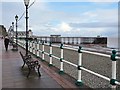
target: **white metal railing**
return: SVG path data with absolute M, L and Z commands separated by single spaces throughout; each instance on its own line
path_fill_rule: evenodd
M 45 55 L 48 55 L 50 57 L 49 60 L 49 65 L 51 66 L 53 65 L 52 58 L 54 58 L 60 60 L 60 74 L 64 72 L 63 66 L 64 64 L 62 63 L 66 63 L 71 65 L 77 68 L 78 70 L 78 78 L 76 84 L 78 85 L 82 85 L 81 71 L 83 70 L 87 72 L 97 76 L 106 80 L 109 81 L 112 86 L 111 88 L 115 89 L 116 87 L 116 85 L 120 85 L 120 81 L 119 83 L 116 79 L 116 60 L 119 59 L 120 59 L 120 57 L 116 56 L 116 51 L 114 50 L 112 51 L 112 55 L 109 55 L 100 53 L 94 52 L 83 50 L 82 51 L 80 46 L 78 50 L 77 49 L 68 48 L 69 47 L 64 47 L 64 48 L 69 49 L 75 50 L 75 51 L 77 50 L 78 52 L 79 57 L 78 60 L 78 65 L 77 65 L 66 60 L 64 60 L 63 55 L 64 55 L 63 50 L 65 49 L 63 49 L 63 44 L 60 45 L 61 54 L 60 57 L 58 57 L 52 54 L 54 53 L 52 52 L 54 47 L 60 47 L 57 45 L 52 45 L 51 43 L 48 45 L 48 44 L 46 45 L 50 47 L 49 48 L 49 53 L 47 52 L 45 52 L 45 45 L 44 43 L 40 43 L 32 41 L 30 41 L 29 44 L 29 51 L 38 57 L 40 57 L 40 53 L 42 54 L 41 56 L 42 60 L 45 60 Z M 82 66 L 82 52 L 86 52 L 85 53 L 97 55 L 110 58 L 112 61 L 112 76 L 113 77 L 109 78 L 98 73 L 92 71 Z M 22 47 L 25 48 L 25 41 L 23 40 L 18 40 L 18 44 Z M 41 49 L 39 48 L 42 47 Z

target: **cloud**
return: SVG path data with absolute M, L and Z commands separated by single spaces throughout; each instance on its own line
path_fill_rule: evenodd
M 38 0 L 32 0 L 30 4 L 33 2 L 35 3 L 32 5 L 32 7 L 29 8 L 32 9 L 31 11 L 34 9 L 34 10 L 38 10 L 39 7 L 39 10 L 47 10 L 47 9 L 50 9 L 48 8 L 47 2 L 37 2 Z M 40 0 L 40 1 L 43 1 L 43 0 Z M 35 2 L 34 1 L 35 1 Z
M 0 13 L 0 24 L 2 24 L 2 13 Z M 0 12 L 2 12 L 2 3 L 0 1 Z
M 47 24 L 44 23 L 44 24 L 41 24 L 41 25 L 35 25 L 32 27 L 34 32 L 35 32 L 35 34 L 37 34 L 37 35 L 39 34 L 43 36 L 44 35 L 45 36 L 45 35 L 48 35 L 48 36 L 53 34 L 59 34 L 64 36 L 64 35 L 69 35 L 72 32 L 73 28 L 68 23 L 65 22 L 61 22 L 55 25 L 53 25 L 48 22 Z M 47 27 L 46 26 L 47 26 Z M 37 32 L 37 33 L 36 33 Z
M 111 36 L 117 37 L 118 36 L 117 32 L 118 33 L 117 29 L 118 30 L 117 28 L 106 28 L 100 27 L 102 28 L 72 28 L 74 29 L 70 32 L 72 32 L 71 35 L 72 36 L 80 36 L 85 37 L 83 36 L 92 37 L 96 37 L 98 35 L 102 36 L 113 37 Z
M 84 3 L 81 7 L 81 3 L 77 3 L 77 7 L 75 3 L 72 6 L 72 2 L 69 6 L 69 4 L 61 3 L 60 4 L 61 7 L 55 5 L 53 4 L 55 3 L 38 2 L 33 5 L 33 6 L 29 8 L 29 28 L 32 29 L 33 33 L 33 34 L 43 36 L 48 36 L 52 34 L 60 34 L 64 36 L 89 36 L 106 35 L 106 36 L 115 35 L 116 32 L 117 34 L 117 28 L 116 30 L 118 19 L 118 12 L 117 8 L 114 8 L 106 6 L 104 7 L 100 6 L 100 5 L 104 5 L 102 3 L 100 3 L 98 8 L 96 4 L 98 4 L 99 3 L 94 3 L 95 6 L 94 7 L 92 3 L 92 6 L 87 3 L 86 4 Z M 22 2 L 21 6 L 17 5 L 18 6 L 12 5 L 11 5 L 9 9 L 8 7 L 6 11 L 4 8 L 5 13 L 4 14 L 4 20 L 5 24 L 7 23 L 11 24 L 12 20 L 14 20 L 14 16 L 15 16 L 17 12 L 21 13 L 21 10 L 23 13 L 24 9 L 22 10 L 20 9 L 25 7 L 24 6 Z M 25 26 L 25 17 L 24 19 L 20 19 L 22 20 L 18 23 L 20 29 L 18 30 L 24 30 Z M 88 1 L 94 2 L 98 1 L 102 1 L 100 0 L 85 0 Z M 104 3 L 105 6 L 106 5 L 111 5 L 108 3 Z M 50 7 L 52 4 L 55 9 Z M 10 12 L 12 11 L 10 9 L 14 10 L 14 13 Z M 10 5 L 6 4 L 6 7 L 7 7 Z M 10 21 L 9 17 L 12 17 Z M 62 7 L 66 6 L 65 7 L 65 8 Z M 7 14 L 8 16 L 8 17 L 6 16 Z M 53 22 L 56 21 L 58 22 Z M 19 24 L 22 23 L 24 24 Z M 107 0 L 103 0 L 105 1 Z M 10 8 L 12 7 L 14 8 Z M 16 8 L 17 7 L 17 10 Z M 105 8 L 106 7 L 108 8 Z M 5 18 L 6 17 L 8 18 Z
M 57 34 L 59 34 L 63 36 L 82 36 L 80 37 L 84 36 L 88 36 L 92 37 L 94 36 L 96 37 L 98 35 L 103 36 L 107 36 L 111 37 L 112 36 L 116 36 L 114 37 L 118 36 L 118 28 L 116 27 L 106 27 L 102 26 L 101 28 L 101 26 L 97 28 L 93 27 L 81 27 L 71 26 L 69 23 L 63 22 L 59 23 L 58 25 L 54 26 L 53 26 L 50 24 L 49 23 L 47 24 L 44 23 L 40 25 L 33 25 L 28 29 L 31 29 L 32 30 L 34 35 L 47 36 Z M 48 27 L 43 26 L 45 25 L 48 25 Z M 85 23 L 84 25 L 86 25 Z M 21 28 L 20 30 L 22 30 Z
M 105 1 L 99 0 L 36 0 L 39 2 L 89 2 L 87 1 L 92 2 L 118 2 L 120 0 L 103 0 Z
M 80 28 L 101 28 L 101 27 L 105 28 L 108 27 L 106 28 L 111 27 L 118 27 L 118 23 L 112 23 L 98 22 L 93 22 L 89 23 L 70 23 L 70 26 Z
M 72 30 L 72 26 L 71 28 L 70 25 L 64 22 L 63 22 L 57 26 L 57 28 L 59 31 L 68 32 Z
M 119 0 L 36 0 L 36 2 L 119 2 Z M 23 0 L 16 0 L 18 1 L 14 0 L 1 0 L 1 2 L 23 2 Z M 34 0 L 30 0 L 32 1 Z
M 117 8 L 115 9 L 108 9 L 102 10 L 102 9 L 95 12 L 98 14 L 98 17 L 97 17 L 99 21 L 110 22 L 118 22 L 118 9 Z
M 34 14 L 39 16 L 39 20 L 34 21 L 37 22 L 39 22 L 37 26 L 40 27 L 39 30 L 40 31 L 36 31 L 37 29 L 35 31 L 40 33 L 40 35 L 60 34 L 64 36 L 95 36 L 99 35 L 108 36 L 115 36 L 117 32 L 117 28 L 116 30 L 118 19 L 118 13 L 117 8 L 109 8 L 101 9 L 100 7 L 96 9 L 86 10 L 82 12 L 78 12 L 70 13 L 64 11 L 56 11 L 48 9 L 49 6 L 46 7 L 44 11 L 39 10 L 35 10 L 40 14 Z M 50 23 L 48 24 L 40 24 L 40 22 L 44 22 L 45 23 L 53 21 L 54 20 L 61 21 L 54 24 L 54 25 Z M 47 28 L 42 28 L 44 26 Z M 34 22 L 32 25 L 35 24 Z M 47 33 L 44 33 L 45 31 Z M 42 12 L 40 13 L 38 12 Z M 34 30 L 34 28 L 32 29 Z M 43 31 L 44 29 L 44 32 Z
M 91 11 L 93 10 L 84 12 L 81 14 L 81 17 L 84 17 L 81 19 L 85 19 L 84 22 L 118 22 L 118 9 L 117 8 L 115 9 L 99 9 L 95 10 Z
M 87 0 L 85 1 L 96 2 L 119 2 L 119 0 Z

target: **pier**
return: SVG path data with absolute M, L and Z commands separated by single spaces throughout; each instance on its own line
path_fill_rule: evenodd
M 61 35 L 52 35 L 48 36 L 32 36 L 33 39 L 37 39 L 39 41 L 48 42 L 57 43 L 61 43 L 71 45 L 81 45 L 79 44 L 83 45 L 81 44 L 86 45 L 98 45 L 106 47 L 107 45 L 107 37 L 61 37 Z
M 119 90 L 119 84 L 120 86 L 119 79 L 119 72 L 118 68 L 119 64 L 118 61 L 120 58 L 118 55 L 118 54 L 117 50 L 115 54 L 114 55 L 113 50 L 109 50 L 109 54 L 108 52 L 101 52 L 102 49 L 91 50 L 94 48 L 87 49 L 81 46 L 84 45 L 95 45 L 100 43 L 104 45 L 106 45 L 107 39 L 106 37 L 60 37 L 60 35 L 55 35 L 57 36 L 52 35 L 49 37 L 41 36 L 43 37 L 33 36 L 28 38 L 28 53 L 32 55 L 33 57 L 41 62 L 41 66 L 43 67 L 41 71 L 47 72 L 46 68 L 49 70 L 47 71 L 55 70 L 56 74 L 52 76 L 49 74 L 52 78 L 55 78 L 55 81 L 58 86 L 58 88 L 60 88 L 59 86 L 61 86 L 61 88 L 66 88 L 68 86 L 62 87 L 65 85 L 63 84 L 62 83 L 63 86 L 60 85 L 61 79 L 60 79 L 60 83 L 58 79 L 59 78 L 62 78 L 65 79 L 65 83 L 68 82 L 71 84 L 74 86 L 69 88 L 73 88 L 79 88 L 77 89 L 86 88 L 90 89 L 101 88 L 108 88 L 117 89 Z M 18 37 L 18 39 L 17 43 L 19 47 L 18 51 L 16 52 L 19 54 L 18 52 L 21 51 L 25 54 L 26 46 L 26 42 L 25 37 Z M 16 43 L 16 39 L 14 37 L 13 42 Z M 37 89 L 37 87 L 42 88 L 41 86 L 36 86 Z M 58 76 L 54 77 L 57 73 Z M 114 58 L 111 58 L 113 54 Z M 21 59 L 20 55 L 19 58 L 20 59 Z M 48 67 L 44 67 L 45 65 Z M 15 52 L 10 51 L 13 53 Z M 41 77 L 44 76 L 43 74 Z M 24 33 L 22 32 L 21 32 L 19 33 Z M 49 85 L 48 88 L 50 88 Z M 51 88 L 53 88 L 52 85 Z M 11 48 L 12 50 L 12 45 Z M 20 64 L 19 67 L 20 69 Z M 27 85 L 26 88 L 28 87 Z
M 19 55 L 19 51 L 22 51 L 20 52 L 25 53 L 25 49 L 24 49 L 20 47 L 18 48 L 19 50 L 18 52 L 12 51 L 12 46 L 9 46 L 9 50 L 6 52 L 4 48 L 4 45 L 3 40 L 0 40 L 1 49 L 2 63 L 2 90 L 10 89 L 21 88 L 27 88 L 25 89 L 30 88 L 28 89 L 37 88 L 41 88 L 62 89 L 68 88 L 69 90 L 69 88 L 74 89 L 86 88 L 86 90 L 93 90 L 88 87 L 84 85 L 80 87 L 79 87 L 74 84 L 75 80 L 75 79 L 71 77 L 67 74 L 65 74 L 61 76 L 57 71 L 58 69 L 54 67 L 49 67 L 46 62 L 40 62 L 41 66 L 40 73 L 41 71 L 42 76 L 39 78 L 36 73 L 33 72 L 28 79 L 26 76 L 28 71 L 27 72 L 27 68 L 26 66 L 24 70 L 21 69 L 23 62 L 21 56 Z M 39 59 L 35 57 L 34 57 L 34 59 Z
M 108 0 L 104 0 L 104 3 L 97 2 L 89 0 L 91 2 L 83 2 L 79 1 L 73 2 L 68 0 L 65 2 L 61 1 L 47 0 L 43 0 L 38 2 L 35 0 L 24 0 L 20 2 L 16 1 L 17 2 L 12 2 L 4 1 L 6 2 L 1 2 L 3 14 L 1 19 L 0 32 L 0 42 L 1 70 L 1 74 L 0 81 L 2 90 L 13 89 L 46 89 L 51 90 L 55 89 L 72 90 L 102 90 L 106 89 L 111 90 L 120 90 L 120 57 L 119 38 L 119 34 L 117 29 L 118 23 L 118 3 L 114 2 L 108 3 Z
M 120 58 L 120 57 L 117 56 L 113 58 L 111 58 L 111 55 L 115 56 L 111 53 L 112 54 L 104 54 L 96 52 L 86 51 L 88 50 L 83 50 L 82 47 L 77 48 L 79 49 L 75 49 L 68 47 L 64 46 L 64 44 L 56 45 L 56 44 L 39 42 L 35 41 L 29 41 L 29 52 L 35 56 L 35 57 L 40 58 L 42 62 L 48 62 L 48 66 L 53 67 L 53 66 L 59 69 L 58 70 L 59 74 L 63 74 L 66 73 L 72 77 L 77 81 L 73 82 L 78 86 L 80 86 L 83 84 L 91 88 L 115 88 L 119 88 L 120 83 L 119 82 L 119 72 L 118 67 L 119 63 L 117 62 Z M 25 50 L 25 41 L 23 40 L 19 40 L 19 46 L 23 47 Z M 113 84 L 116 84 L 115 87 L 114 86 Z M 112 84 L 112 87 L 111 86 Z

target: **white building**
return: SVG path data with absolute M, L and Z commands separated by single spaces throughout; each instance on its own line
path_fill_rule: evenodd
M 18 32 L 18 37 L 26 37 L 26 31 L 18 31 L 17 34 Z M 33 34 L 32 30 L 29 30 L 28 33 L 28 37 L 32 37 L 33 35 Z M 16 35 L 16 32 L 13 33 Z

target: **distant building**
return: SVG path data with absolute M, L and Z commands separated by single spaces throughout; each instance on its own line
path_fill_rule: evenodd
M 91 44 L 95 41 L 95 37 L 81 37 L 81 44 Z
M 61 37 L 61 35 L 51 35 L 49 36 L 33 36 L 33 38 L 37 38 L 37 40 L 48 42 L 57 43 L 69 44 L 76 45 L 87 45 L 92 46 L 97 45 L 105 47 L 107 46 L 107 37 Z
M 18 38 L 21 37 L 26 37 L 26 32 L 24 31 L 19 31 L 17 32 L 18 34 Z M 15 33 L 16 35 L 16 32 Z
M 50 35 L 50 41 L 53 43 L 61 43 L 61 35 Z
M 0 37 L 5 37 L 3 36 L 7 35 L 6 28 L 5 29 L 4 25 L 0 25 Z
M 18 34 L 18 39 L 20 37 L 24 37 L 25 39 L 26 35 L 26 31 L 19 31 L 17 32 Z M 33 34 L 32 30 L 29 30 L 28 33 L 28 37 L 32 37 L 33 35 Z M 16 31 L 15 33 L 14 31 L 14 35 L 16 35 Z
M 13 42 L 14 38 L 14 26 L 13 25 L 9 27 L 8 31 L 8 35 L 11 43 Z
M 107 37 L 81 37 L 81 44 L 107 44 Z

